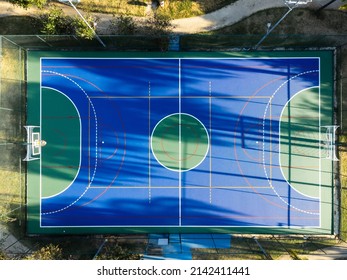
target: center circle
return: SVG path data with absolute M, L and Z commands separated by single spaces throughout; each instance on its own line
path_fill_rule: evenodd
M 167 116 L 160 120 L 153 129 L 151 139 L 151 147 L 153 155 L 160 164 L 166 168 L 173 171 L 180 172 L 187 171 L 196 168 L 205 159 L 209 149 L 209 137 L 207 129 L 200 120 L 189 114 L 181 113 L 176 113 Z

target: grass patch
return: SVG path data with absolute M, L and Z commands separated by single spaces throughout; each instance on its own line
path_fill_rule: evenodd
M 208 248 L 200 249 L 192 249 L 192 255 L 194 260 L 210 260 L 214 259 L 223 260 L 260 260 L 265 259 L 264 256 L 254 240 L 251 238 L 240 236 L 232 237 L 231 243 L 231 247 L 227 249 L 214 249 Z
M 237 0 L 165 0 L 165 6 L 159 8 L 160 13 L 167 15 L 172 19 L 177 18 L 191 17 L 205 14 L 219 9 L 236 1 Z M 86 11 L 121 15 L 146 16 L 147 4 L 152 1 L 140 0 L 92 0 L 85 0 L 78 6 L 82 9 Z
M 274 238 L 264 239 L 260 238 L 259 241 L 260 243 L 268 254 L 271 255 L 272 259 L 278 259 L 287 254 L 291 259 L 300 259 L 300 255 L 304 255 L 309 254 L 314 251 L 315 251 L 331 246 L 336 245 L 336 239 L 315 239 L 313 238 L 309 239 L 299 238 L 301 237 L 295 238 L 276 238 L 272 237 Z
M 300 255 L 310 254 L 311 252 L 335 245 L 337 241 L 335 239 L 315 238 L 304 239 L 299 237 L 295 238 L 289 238 L 269 236 L 262 237 L 258 237 L 257 240 L 268 256 L 275 260 L 283 258 L 288 259 L 300 259 Z M 231 239 L 231 248 L 227 249 L 193 249 L 192 251 L 193 259 L 198 260 L 210 260 L 214 259 L 225 260 L 263 260 L 268 259 L 252 237 L 236 236 Z
M 38 20 L 28 16 L 9 16 L 7 17 L 0 17 L 0 34 L 3 35 L 22 35 L 39 34 L 41 33 L 36 24 L 34 23 Z
M 20 85 L 22 77 L 22 65 L 18 65 L 18 52 L 15 48 L 7 47 L 7 43 L 3 41 L 2 57 L 0 61 L 1 90 L 0 101 L 0 106 L 14 110 L 0 110 L 0 142 L 15 142 L 20 140 L 19 122 L 23 121 L 20 112 L 22 99 Z M 19 218 L 21 213 L 17 210 L 25 204 L 22 197 L 25 180 L 24 175 L 20 173 L 21 151 L 17 145 L 10 144 L 0 146 L 2 158 L 0 162 L 0 214 L 2 221 L 9 222 Z M 340 27 L 347 15 L 342 13 L 326 11 L 319 18 L 310 12 L 296 9 L 275 29 L 273 34 L 291 34 L 299 33 L 315 34 L 319 28 L 319 34 L 323 34 L 333 29 L 338 33 L 346 32 L 346 27 Z M 278 259 L 284 256 L 292 257 L 311 252 L 335 244 L 335 240 L 330 239 L 312 240 L 303 240 L 299 238 L 291 239 L 258 238 L 259 242 L 273 259 Z M 259 247 L 252 238 L 244 237 L 233 237 L 231 249 L 192 249 L 193 259 L 218 259 L 222 260 L 237 259 L 266 259 Z M 275 23 L 283 14 L 285 10 L 281 9 L 273 9 L 261 12 L 235 25 L 210 33 L 220 35 L 234 34 L 258 34 L 263 35 L 266 30 L 266 22 Z M 166 5 L 160 12 L 166 14 L 172 18 L 187 17 L 203 14 L 220 8 L 235 1 L 211 1 L 183 1 L 165 0 Z M 85 9 L 97 12 L 106 12 L 112 14 L 126 14 L 144 16 L 146 1 L 112 0 L 84 0 Z M 64 237 L 68 242 L 61 244 L 57 241 L 66 251 L 66 258 L 77 252 L 80 252 L 72 258 L 85 259 L 91 258 L 100 245 L 101 241 L 90 240 L 86 237 L 82 238 Z M 40 30 L 36 30 L 31 17 L 0 17 L 0 34 L 39 34 Z M 341 193 L 340 238 L 347 241 L 347 151 L 341 149 L 339 154 L 340 162 Z M 193 37 L 194 43 L 199 46 L 204 39 L 211 45 L 211 50 L 220 46 L 220 42 L 216 41 L 214 37 Z M 143 252 L 143 244 L 136 244 L 138 253 Z M 227 46 L 234 42 L 229 39 L 221 37 Z M 17 222 L 10 222 L 11 228 L 18 230 Z M 347 136 L 341 136 L 340 143 L 347 143 Z M 257 43 L 260 37 L 255 35 L 251 45 Z M 132 44 L 136 46 L 141 43 L 139 39 L 135 38 Z M 234 37 L 235 42 L 239 46 L 241 38 Z M 252 37 L 248 37 L 244 45 L 248 46 Z M 306 19 L 310 24 L 303 24 L 302 18 Z M 128 50 L 128 45 L 124 44 L 124 50 Z M 129 244 L 129 239 L 125 238 L 124 242 Z M 53 241 L 50 237 L 47 244 Z M 154 42 L 152 47 L 156 48 Z
M 23 84 L 24 72 L 23 74 L 24 64 L 22 57 L 23 53 L 19 48 L 5 39 L 2 39 L 0 67 L 0 81 L 1 85 L 0 92 L 0 151 L 1 155 L 0 168 L 0 222 L 10 222 L 21 218 L 24 203 L 23 199 L 24 195 L 25 175 L 20 171 L 24 170 L 22 160 L 22 147 L 17 143 L 22 141 L 22 126 L 24 123 L 24 88 Z
M 347 14 L 339 11 L 334 11 L 326 10 L 317 15 L 314 10 L 306 9 L 302 9 L 296 8 L 270 33 L 277 35 L 303 34 L 314 35 L 345 34 L 347 31 L 347 27 L 343 24 L 347 19 Z M 234 24 L 206 34 L 264 34 L 267 32 L 267 23 L 271 23 L 273 27 L 289 9 L 283 8 L 274 8 L 272 9 L 264 10 L 256 13 Z
M 340 181 L 341 187 L 340 194 L 341 198 L 340 217 L 340 239 L 347 241 L 347 151 L 345 147 L 340 147 L 339 155 L 340 161 L 339 160 L 340 166 Z M 341 135 L 339 141 L 341 143 L 347 143 L 347 136 L 345 135 Z

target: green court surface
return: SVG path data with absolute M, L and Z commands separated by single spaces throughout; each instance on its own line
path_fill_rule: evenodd
M 42 103 L 46 105 L 42 107 L 42 114 L 45 115 L 45 127 L 41 130 L 43 139 L 48 143 L 42 150 L 42 168 L 46 169 L 42 177 L 42 184 L 50 187 L 48 188 L 42 188 L 42 192 L 41 196 L 44 198 L 58 194 L 68 188 L 76 176 L 80 167 L 80 147 L 81 127 L 78 112 L 69 99 L 63 94 L 52 89 L 42 88 Z
M 28 51 L 28 96 L 27 125 L 35 126 L 35 132 L 48 143 L 33 160 L 27 162 L 27 222 L 28 234 L 143 233 L 218 233 L 329 234 L 334 233 L 334 167 L 336 163 L 333 152 L 334 112 L 334 66 L 333 51 L 305 52 L 181 53 L 47 52 Z
M 154 155 L 160 164 L 171 170 L 180 171 L 187 171 L 192 169 L 199 165 L 205 158 L 209 149 L 209 135 L 204 125 L 199 120 L 192 116 L 187 114 L 174 114 L 161 119 L 153 130 L 151 141 L 152 150 Z

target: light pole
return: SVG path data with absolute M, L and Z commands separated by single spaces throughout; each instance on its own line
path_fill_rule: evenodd
M 297 1 L 285 0 L 285 4 L 287 5 L 288 9 L 288 10 L 271 28 L 271 23 L 267 23 L 267 32 L 253 48 L 253 50 L 257 50 L 259 46 L 267 37 L 287 16 L 289 13 L 299 5 L 304 5 L 308 3 L 308 2 L 312 2 L 312 0 L 301 1 Z
M 99 36 L 96 33 L 94 29 L 95 28 L 92 28 L 88 22 L 83 16 L 72 2 L 71 0 L 67 0 L 70 4 L 75 10 L 82 19 L 87 26 L 91 29 L 95 37 L 100 43 L 103 47 L 107 47 L 106 46 Z
M 324 9 L 328 6 L 334 2 L 338 1 L 337 0 L 334 0 L 330 1 L 321 7 L 317 10 L 317 13 Z

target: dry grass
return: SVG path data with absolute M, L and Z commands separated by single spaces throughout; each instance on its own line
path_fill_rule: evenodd
M 339 11 L 333 11 L 327 10 L 317 14 L 311 10 L 298 8 L 294 10 L 273 30 L 271 34 L 285 35 L 296 34 L 318 35 L 341 34 L 346 34 L 347 30 L 347 25 L 345 23 L 347 19 L 347 14 Z M 243 20 L 233 25 L 211 32 L 213 34 L 265 34 L 267 28 L 265 24 L 269 22 L 274 25 L 288 10 L 285 8 L 275 8 L 258 12 Z
M 221 8 L 237 0 L 165 0 L 164 7 L 160 7 L 157 11 L 171 18 L 179 18 L 190 17 L 204 14 Z M 146 16 L 147 4 L 152 2 L 149 0 L 85 0 L 78 6 L 86 11 L 93 12 L 98 12 L 121 15 L 119 14 L 138 16 Z
M 335 239 L 313 238 L 306 240 L 302 238 L 283 238 L 270 236 L 258 237 L 258 241 L 268 256 L 275 260 L 278 259 L 300 259 L 300 255 L 305 255 L 311 252 L 337 244 Z M 214 259 L 223 260 L 265 260 L 267 258 L 262 251 L 253 238 L 244 236 L 237 236 L 232 238 L 231 243 L 231 247 L 228 249 L 192 249 L 193 259 L 198 260 L 210 260 Z
M 340 166 L 340 174 L 341 194 L 340 192 L 341 197 L 340 220 L 340 237 L 341 239 L 346 241 L 347 239 L 347 152 L 346 150 L 342 148 L 339 152 L 340 162 L 339 160 Z M 339 142 L 342 143 L 347 143 L 347 136 L 341 136 Z
M 16 47 L 12 45 L 3 38 L 1 51 L 2 55 L 0 62 L 0 81 L 1 85 L 0 98 L 0 151 L 1 155 L 0 168 L 0 221 L 9 221 L 14 219 L 22 205 L 22 196 L 24 185 L 24 176 L 21 172 L 21 147 L 16 143 L 21 140 L 21 127 L 24 115 L 21 111 L 23 107 L 22 100 L 23 94 L 22 90 L 23 68 L 23 63 L 21 60 L 21 51 Z

